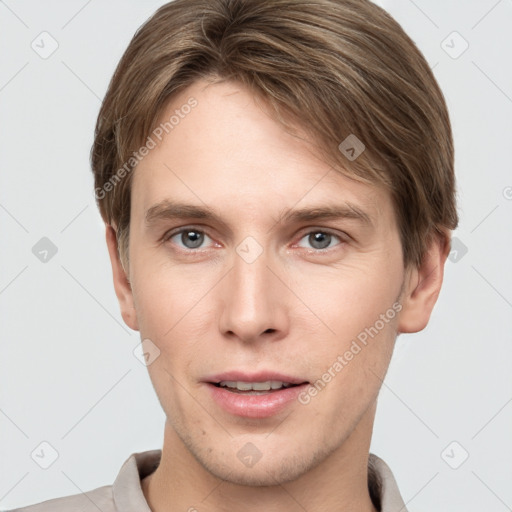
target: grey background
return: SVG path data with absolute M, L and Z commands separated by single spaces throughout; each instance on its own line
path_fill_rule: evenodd
M 2 234 L 0 277 L 1 343 L 0 403 L 0 508 L 7 509 L 112 484 L 122 463 L 133 452 L 161 447 L 164 418 L 143 364 L 132 353 L 140 339 L 123 324 L 114 293 L 101 219 L 95 207 L 89 157 L 96 115 L 114 68 L 137 27 L 164 1 L 81 0 L 61 1 L 10 0 L 0 3 L 0 177 L 0 218 Z M 371 450 L 390 464 L 410 512 L 434 511 L 499 512 L 512 509 L 512 228 L 512 1 L 384 0 L 380 3 L 399 21 L 422 50 L 435 73 L 448 102 L 455 136 L 460 224 L 451 259 L 447 264 L 444 287 L 428 328 L 420 334 L 399 336 L 393 361 L 381 392 Z M 59 48 L 45 59 L 31 47 L 32 41 L 39 52 L 50 51 L 54 38 Z M 52 449 L 59 456 L 47 470 L 39 466 L 51 462 Z

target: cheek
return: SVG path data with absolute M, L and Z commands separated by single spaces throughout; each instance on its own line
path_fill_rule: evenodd
M 389 319 L 389 323 L 379 320 L 375 327 L 375 323 L 361 329 L 352 327 L 353 336 L 342 334 L 325 345 L 325 349 L 316 355 L 315 366 L 317 373 L 310 387 L 300 398 L 301 403 L 311 407 L 320 421 L 328 425 L 347 425 L 349 430 L 353 428 L 369 406 L 376 398 L 380 389 L 391 358 L 396 335 L 394 319 Z
M 179 381 L 176 385 L 185 384 L 186 376 L 195 374 L 191 369 L 197 361 L 199 354 L 204 354 L 204 340 L 211 341 L 215 326 L 212 322 L 217 318 L 209 292 L 213 289 L 216 281 L 213 271 L 209 272 L 210 280 L 205 279 L 205 273 L 189 269 L 185 272 L 179 267 L 170 267 L 152 265 L 151 271 L 141 267 L 139 274 L 134 272 L 137 278 L 132 285 L 141 339 L 149 339 L 159 350 L 159 357 L 147 368 L 156 389 L 167 395 L 174 392 L 173 377 Z
M 134 259 L 132 287 L 137 316 L 141 330 L 141 335 L 163 339 L 172 336 L 173 331 L 190 321 L 190 317 L 201 318 L 198 313 L 204 303 L 203 298 L 216 282 L 214 272 L 206 272 L 198 267 L 173 265 L 147 250 Z
M 331 269 L 327 272 L 323 269 L 302 274 L 301 280 L 296 281 L 297 294 L 305 305 L 305 310 L 309 319 L 315 318 L 321 322 L 321 327 L 317 329 L 317 334 L 336 338 L 342 343 L 354 338 L 366 328 L 374 325 L 384 313 L 391 309 L 386 318 L 386 327 L 396 317 L 395 312 L 392 308 L 399 294 L 401 282 L 399 273 L 390 268 L 380 270 L 368 268 L 355 268 Z M 301 323 L 299 314 L 295 321 Z
M 400 305 L 396 303 L 401 285 L 399 269 L 372 269 L 335 269 L 329 274 L 311 273 L 300 284 L 303 299 L 308 308 L 307 317 L 298 313 L 295 322 L 300 325 L 303 321 L 302 332 L 308 332 L 308 336 L 304 338 L 303 346 L 316 379 L 314 387 L 321 399 L 311 398 L 318 406 L 325 401 L 331 403 L 328 408 L 319 407 L 318 414 L 325 414 L 327 409 L 342 415 L 355 408 L 364 406 L 378 391 L 391 357 L 396 334 L 398 312 Z M 312 319 L 316 321 L 315 332 L 306 330 Z M 312 312 L 322 320 L 319 324 Z M 304 396 L 304 403 L 310 399 Z M 311 334 L 315 339 L 312 345 Z

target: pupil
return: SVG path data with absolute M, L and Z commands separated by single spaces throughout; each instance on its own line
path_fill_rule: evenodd
M 310 242 L 312 246 L 319 249 L 323 249 L 329 246 L 331 238 L 331 235 L 327 233 L 317 232 L 317 233 L 310 235 Z
M 190 230 L 192 231 L 182 232 L 182 241 L 184 245 L 188 248 L 195 248 L 199 247 L 202 243 L 204 238 L 204 234 L 196 231 Z

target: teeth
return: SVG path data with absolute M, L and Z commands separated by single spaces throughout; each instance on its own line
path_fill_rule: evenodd
M 291 384 L 278 381 L 252 382 L 254 383 L 247 382 L 235 381 L 222 381 L 219 383 L 220 387 L 226 387 L 243 391 L 248 391 L 252 390 L 259 391 L 267 391 L 271 389 L 275 390 L 276 389 L 286 388 L 291 386 Z

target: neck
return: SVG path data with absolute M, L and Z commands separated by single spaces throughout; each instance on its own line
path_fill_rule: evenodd
M 235 509 L 253 512 L 264 510 L 268 512 L 339 511 L 378 512 L 372 502 L 368 487 L 368 457 L 376 403 L 365 414 L 350 436 L 335 450 L 316 466 L 293 481 L 264 487 L 239 485 L 216 477 L 204 468 L 192 455 L 167 421 L 165 428 L 161 462 L 155 472 L 142 480 L 142 489 L 152 512 L 196 511 L 205 512 L 227 512 Z

